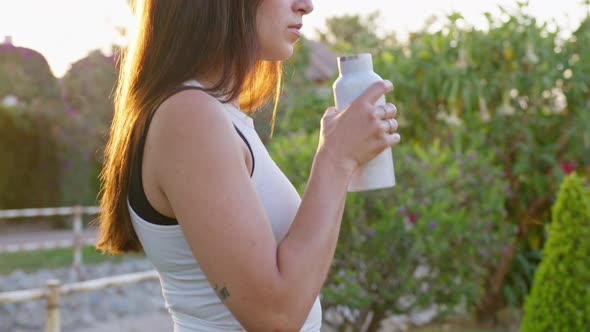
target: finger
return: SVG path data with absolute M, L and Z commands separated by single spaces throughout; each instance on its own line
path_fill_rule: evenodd
M 375 109 L 375 117 L 378 119 L 382 119 L 384 120 L 395 117 L 397 110 L 396 106 L 390 103 L 386 103 L 388 104 L 376 106 Z
M 387 119 L 388 127 L 387 133 L 391 133 L 389 134 L 396 132 L 398 128 L 398 123 L 395 119 L 391 118 L 389 119 Z
M 338 112 L 338 111 L 335 107 L 331 106 L 325 111 L 324 116 L 328 116 L 328 117 L 336 115 Z
M 387 104 L 388 113 L 386 117 L 387 118 L 394 118 L 397 114 L 397 108 L 394 104 L 390 103 Z
M 398 127 L 398 123 L 395 119 L 391 118 L 390 118 L 388 119 L 387 119 L 380 121 L 380 126 L 385 133 L 391 134 L 397 131 Z
M 401 136 L 397 133 L 393 133 L 391 134 L 387 134 L 385 138 L 387 142 L 387 145 L 390 146 L 397 144 L 401 141 Z
M 376 119 L 380 119 L 380 120 L 388 118 L 387 117 L 388 113 L 388 109 L 386 105 L 379 105 L 374 108 L 374 115 Z
M 398 129 L 398 123 L 396 119 L 391 118 L 387 120 L 390 124 L 390 129 L 389 133 L 393 133 L 397 131 Z
M 371 104 L 375 104 L 384 94 L 393 90 L 393 83 L 387 80 L 383 80 L 372 84 L 372 85 L 359 96 L 357 100 L 365 101 Z
M 383 132 L 388 133 L 390 129 L 391 125 L 388 120 L 383 120 L 378 122 Z

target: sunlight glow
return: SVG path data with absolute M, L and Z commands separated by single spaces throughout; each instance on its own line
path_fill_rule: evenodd
M 14 45 L 32 48 L 44 54 L 56 76 L 61 77 L 68 69 L 71 63 L 83 57 L 91 50 L 99 49 L 109 56 L 112 44 L 123 44 L 127 41 L 117 30 L 121 28 L 129 29 L 132 25 L 132 14 L 126 0 L 54 0 L 50 1 L 28 0 L 0 0 L 0 42 L 4 41 L 4 36 L 12 36 Z M 380 11 L 381 17 L 382 31 L 394 31 L 402 40 L 408 31 L 415 31 L 421 28 L 427 18 L 433 15 L 443 17 L 450 12 L 457 11 L 461 12 L 468 23 L 477 27 L 485 26 L 484 12 L 498 13 L 498 4 L 513 9 L 516 5 L 516 0 L 415 0 L 411 1 L 357 0 L 314 0 L 315 11 L 304 19 L 303 32 L 309 37 L 314 38 L 316 29 L 322 28 L 326 17 L 345 14 L 367 14 L 374 11 Z M 556 20 L 558 25 L 567 30 L 575 28 L 586 14 L 580 0 L 562 0 L 558 1 L 540 0 L 530 0 L 530 12 L 541 21 L 546 22 Z

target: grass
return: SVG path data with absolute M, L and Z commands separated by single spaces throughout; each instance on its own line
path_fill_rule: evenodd
M 58 249 L 50 249 L 26 252 L 8 253 L 0 253 L 0 275 L 9 274 L 16 270 L 22 270 L 26 272 L 30 272 L 42 269 L 56 269 L 70 266 L 73 261 L 73 248 L 62 248 Z M 119 262 L 130 257 L 144 257 L 144 254 L 128 254 L 115 256 L 109 255 L 103 255 L 92 246 L 85 246 L 82 250 L 82 260 L 84 264 L 98 264 L 106 262 Z
M 517 332 L 519 329 L 521 313 L 520 310 L 507 308 L 498 313 L 498 326 L 494 328 L 486 327 L 476 323 L 471 315 L 467 314 L 463 314 L 450 317 L 443 321 L 433 322 L 423 327 L 412 329 L 411 332 Z
M 459 319 L 450 318 L 446 323 L 433 323 L 421 328 L 412 329 L 411 332 L 518 332 L 519 321 L 517 318 L 518 313 L 510 311 L 512 312 L 502 312 L 499 327 L 491 328 L 482 327 L 477 324 L 471 319 L 466 319 L 462 317 Z
M 463 328 L 449 327 L 447 328 L 429 328 L 414 330 L 411 331 L 414 332 L 506 332 L 502 330 L 489 329 L 485 329 Z
M 51 249 L 27 252 L 9 253 L 4 253 L 0 254 L 0 276 L 11 273 L 16 270 L 22 270 L 26 272 L 30 272 L 42 269 L 55 269 L 71 266 L 73 259 L 73 249 L 69 248 L 63 248 L 59 249 Z M 451 321 L 447 324 L 437 324 L 433 326 L 414 329 L 411 332 L 514 332 L 514 329 L 496 329 L 476 328 L 471 324 L 460 319 L 457 321 Z M 127 258 L 134 257 L 144 257 L 144 253 L 119 255 L 118 256 L 104 255 L 99 252 L 92 246 L 84 246 L 82 254 L 84 264 L 98 264 L 106 262 L 119 262 Z

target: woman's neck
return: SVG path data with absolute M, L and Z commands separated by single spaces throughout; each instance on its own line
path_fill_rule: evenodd
M 216 82 L 220 81 L 219 80 L 219 75 L 204 75 L 194 79 L 194 80 L 205 88 L 210 89 L 216 85 Z M 233 98 L 226 103 L 230 104 L 239 109 L 239 98 Z

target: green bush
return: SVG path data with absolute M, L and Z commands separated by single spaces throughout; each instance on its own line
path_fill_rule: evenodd
M 571 332 L 586 331 L 590 325 L 590 266 L 588 262 L 590 253 L 590 198 L 579 177 L 573 174 L 565 179 L 560 189 L 557 200 L 553 208 L 553 220 L 549 227 L 549 235 L 543 251 L 543 258 L 536 273 L 532 290 L 526 301 L 523 320 L 520 332 Z
M 480 321 L 495 322 L 497 312 L 508 304 L 517 307 L 522 304 L 532 282 L 531 276 L 538 260 L 537 255 L 545 240 L 542 225 L 551 219 L 550 208 L 564 175 L 574 170 L 590 169 L 590 131 L 586 129 L 590 118 L 589 59 L 590 15 L 570 37 L 564 38 L 561 29 L 539 21 L 530 14 L 528 2 L 515 2 L 515 9 L 500 8 L 502 15 L 484 14 L 488 22 L 486 29 L 473 28 L 459 13 L 453 13 L 443 20 L 428 22 L 423 30 L 411 34 L 407 44 L 389 48 L 375 54 L 375 70 L 384 77 L 391 79 L 396 86 L 394 101 L 400 110 L 398 118 L 405 142 L 415 141 L 425 145 L 437 140 L 442 142 L 453 141 L 450 137 L 459 129 L 465 129 L 467 143 L 471 138 L 469 133 L 486 128 L 486 145 L 500 148 L 494 162 L 503 167 L 512 193 L 506 201 L 508 222 L 519 225 L 519 232 L 514 234 L 509 248 L 497 266 L 490 267 L 487 279 L 489 286 L 476 314 Z M 434 22 L 443 28 L 435 28 Z
M 502 220 L 507 216 L 503 204 L 507 194 L 507 184 L 500 169 L 490 163 L 494 153 L 493 149 L 480 151 L 455 151 L 436 143 L 424 148 L 417 145 L 401 145 L 393 149 L 398 185 L 391 189 L 349 194 L 336 255 L 322 295 L 325 307 L 350 312 L 340 327 L 359 328 L 371 313 L 373 331 L 382 320 L 392 314 L 404 314 L 438 305 L 441 315 L 463 305 L 468 307 L 476 301 L 481 294 L 481 282 L 487 268 L 496 263 L 515 228 Z M 299 190 L 303 190 L 317 142 L 317 133 L 311 135 L 299 134 L 274 139 L 270 147 L 271 155 Z
M 319 140 L 319 133 L 317 130 L 310 134 L 302 132 L 298 132 L 287 135 L 281 135 L 273 138 L 268 147 L 269 153 L 281 169 L 297 189 L 300 194 L 303 195 L 309 176 L 310 169 L 313 161 Z
M 57 145 L 51 130 L 52 126 L 50 122 L 43 113 L 28 112 L 19 108 L 7 108 L 0 105 L 0 150 L 2 157 L 0 161 L 0 209 L 10 209 L 44 207 L 54 206 L 58 204 L 60 194 L 59 182 L 60 168 L 57 150 Z
M 565 45 L 564 50 L 565 56 L 561 64 L 569 74 L 564 76 L 564 91 L 568 104 L 572 108 L 582 110 L 587 109 L 590 98 L 590 15 L 588 15 L 577 30 L 573 34 L 569 41 Z
M 102 166 L 102 155 L 113 112 L 112 96 L 117 76 L 115 64 L 111 58 L 104 55 L 99 51 L 93 51 L 86 57 L 74 63 L 65 75 L 62 81 L 62 94 L 65 111 L 60 113 L 59 121 L 63 136 L 61 154 L 61 158 L 66 162 L 67 168 L 64 173 L 62 187 L 62 201 L 64 205 L 82 204 L 95 205 L 99 187 L 98 175 Z
M 310 63 L 310 52 L 312 45 L 310 41 L 304 38 L 295 45 L 294 55 L 284 63 L 284 70 L 283 89 L 281 99 L 278 105 L 275 124 L 275 134 L 279 136 L 297 132 L 311 133 L 316 131 L 320 124 L 321 118 L 325 110 L 334 103 L 331 89 L 327 84 L 321 85 L 313 81 L 307 76 Z M 270 142 L 270 135 L 274 103 L 270 102 L 253 115 L 256 128 L 259 135 L 266 144 Z M 336 64 L 336 58 L 333 63 Z
M 505 262 L 512 259 L 504 284 L 489 288 L 499 290 L 493 295 L 504 299 L 496 305 L 502 306 L 506 303 L 515 307 L 521 307 L 533 281 L 532 276 L 539 260 L 538 256 L 544 239 L 542 223 L 551 221 L 550 208 L 564 174 L 571 171 L 572 165 L 583 165 L 590 162 L 590 155 L 584 152 L 590 148 L 580 141 L 580 133 L 584 132 L 585 122 L 583 112 L 569 115 L 534 113 L 535 114 L 519 113 L 511 115 L 498 115 L 487 121 L 470 120 L 468 125 L 454 129 L 455 135 L 463 137 L 452 140 L 461 141 L 464 146 L 476 149 L 485 149 L 490 146 L 498 148 L 493 162 L 501 166 L 510 184 L 510 193 L 505 203 L 509 216 L 506 221 L 519 225 L 519 232 L 512 236 L 516 253 L 512 257 L 509 249 L 505 258 Z M 490 285 L 498 280 L 496 273 L 501 269 L 497 267 L 491 270 L 488 278 Z
M 51 110 L 53 111 L 59 107 L 60 97 L 59 85 L 58 81 L 52 74 L 46 59 L 38 52 L 31 49 L 20 47 L 16 47 L 10 44 L 0 44 L 0 98 L 10 95 L 18 97 L 19 102 L 31 106 L 36 109 Z

